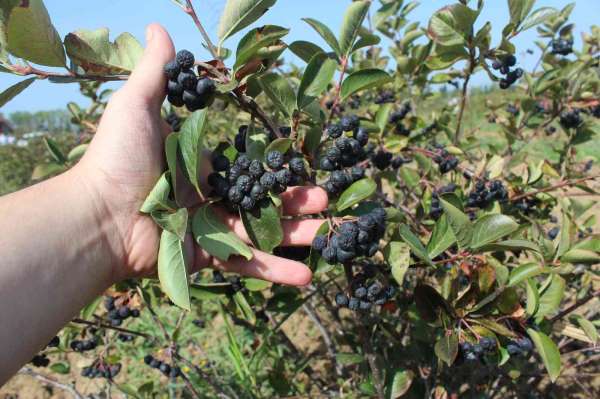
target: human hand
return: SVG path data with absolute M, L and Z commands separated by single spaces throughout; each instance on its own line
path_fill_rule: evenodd
M 97 219 L 108 225 L 106 237 L 117 259 L 113 272 L 115 282 L 126 277 L 155 275 L 160 235 L 160 231 L 151 218 L 139 212 L 139 208 L 165 168 L 164 155 L 164 140 L 171 130 L 161 117 L 161 106 L 164 99 L 166 82 L 162 66 L 174 58 L 174 46 L 168 34 L 161 26 L 154 24 L 147 28 L 147 46 L 142 59 L 123 88 L 114 93 L 101 120 L 97 132 L 81 162 L 74 168 L 74 172 L 91 194 L 98 210 Z M 219 269 L 286 284 L 305 285 L 310 281 L 311 272 L 305 265 L 255 250 L 251 262 L 237 256 L 225 262 L 214 260 L 189 237 L 185 244 L 187 253 L 193 260 L 193 270 L 210 265 Z M 317 213 L 327 208 L 327 195 L 322 189 L 315 187 L 295 187 L 282 194 L 284 214 L 292 216 Z M 283 220 L 284 239 L 283 246 L 309 246 L 322 220 Z M 219 211 L 224 222 L 243 239 L 250 242 L 239 218 L 227 214 Z

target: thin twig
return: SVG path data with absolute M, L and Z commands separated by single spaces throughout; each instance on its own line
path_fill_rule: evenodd
M 18 371 L 18 374 L 28 375 L 44 383 L 60 389 L 65 391 L 71 394 L 74 398 L 79 399 L 84 399 L 83 395 L 78 392 L 73 385 L 65 384 L 50 378 L 39 373 L 28 367 L 25 367 Z
M 511 198 L 511 202 L 518 201 L 524 198 L 534 196 L 540 193 L 544 193 L 556 190 L 566 186 L 576 185 L 586 181 L 600 178 L 600 175 L 593 175 L 595 176 L 590 176 L 582 178 L 565 180 L 561 182 L 551 186 L 533 191 L 526 193 L 521 194 Z
M 115 327 L 111 325 L 101 322 L 103 321 L 93 322 L 78 318 L 75 318 L 70 321 L 76 324 L 82 324 L 90 326 L 93 326 L 116 331 L 133 335 L 139 336 L 151 340 L 155 338 L 147 334 L 119 327 Z
M 341 59 L 341 70 L 338 82 L 336 86 L 336 90 L 334 100 L 330 112 L 328 120 L 329 121 L 332 119 L 340 99 L 341 90 L 342 84 L 346 71 L 348 63 L 348 59 L 345 57 Z
M 170 336 L 167 331 L 164 325 L 154 310 L 151 305 L 146 299 L 140 287 L 138 285 L 137 290 L 140 296 L 146 305 L 150 313 L 153 320 L 159 327 L 164 337 L 167 342 L 170 342 Z
M 181 8 L 193 19 L 195 24 L 200 32 L 204 40 L 207 47 L 214 59 L 219 59 L 217 52 L 214 45 L 211 40 L 209 36 L 198 17 L 191 0 L 186 0 L 186 6 Z
M 216 383 L 211 376 L 206 373 L 199 367 L 187 359 L 182 356 L 178 353 L 174 353 L 174 358 L 179 361 L 183 363 L 188 367 L 193 370 L 213 388 L 217 392 L 219 396 L 225 399 L 231 398 L 219 387 L 223 384 Z
M 21 65 L 11 65 L 7 68 L 23 76 L 34 75 L 38 77 L 38 79 L 59 78 L 72 78 L 77 79 L 103 82 L 127 80 L 130 77 L 127 75 L 113 75 L 109 76 L 97 75 L 82 75 L 70 71 L 67 73 L 60 73 L 48 71 L 44 71 L 36 68 L 29 65 L 25 66 Z
M 556 321 L 561 319 L 580 307 L 587 303 L 594 298 L 600 296 L 600 290 L 597 290 L 589 296 L 588 296 L 577 301 L 572 305 L 562 311 L 552 318 L 550 319 L 550 323 L 554 323 Z
M 467 101 L 468 91 L 468 86 L 470 79 L 475 67 L 475 63 L 473 51 L 471 48 L 470 52 L 470 56 L 468 68 L 465 72 L 466 74 L 462 89 L 460 108 L 458 117 L 456 130 L 454 140 L 454 145 L 459 143 L 462 130 L 462 124 Z
M 340 364 L 336 360 L 336 351 L 332 340 L 316 312 L 308 303 L 303 304 L 303 309 L 319 330 L 324 342 L 327 349 L 328 354 L 332 362 L 335 366 L 336 374 L 341 377 L 342 373 L 342 369 Z

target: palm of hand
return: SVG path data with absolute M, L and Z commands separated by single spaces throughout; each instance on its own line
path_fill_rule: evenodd
M 165 82 L 161 66 L 173 57 L 173 45 L 166 32 L 158 26 L 149 26 L 148 46 L 140 64 L 124 87 L 114 94 L 102 118 L 96 135 L 78 168 L 85 170 L 84 176 L 90 177 L 99 202 L 114 225 L 117 237 L 110 237 L 121 261 L 114 273 L 120 278 L 151 275 L 155 273 L 160 231 L 152 219 L 137 212 L 164 169 L 164 140 L 170 129 L 161 117 L 160 111 L 164 93 Z M 195 269 L 211 264 L 221 269 L 284 283 L 303 285 L 310 281 L 310 271 L 302 264 L 255 251 L 253 260 L 249 262 L 236 257 L 225 263 L 213 260 L 205 251 L 194 245 L 190 238 L 185 247 L 194 260 L 193 265 Z M 327 196 L 321 189 L 298 187 L 283 194 L 284 212 L 290 215 L 317 213 L 327 206 Z M 284 220 L 284 245 L 309 245 L 322 220 Z M 223 213 L 222 220 L 244 239 L 249 240 L 239 219 Z

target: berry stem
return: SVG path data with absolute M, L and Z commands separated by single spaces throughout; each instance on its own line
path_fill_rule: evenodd
M 62 383 L 39 373 L 28 367 L 23 367 L 17 374 L 27 375 L 32 377 L 46 384 L 60 389 L 69 393 L 76 399 L 84 399 L 83 395 L 79 393 L 73 385 L 67 384 Z
M 334 100 L 329 115 L 328 122 L 330 122 L 333 117 L 338 104 L 340 99 L 341 89 L 343 81 L 346 71 L 348 64 L 348 60 L 346 56 L 341 59 L 341 70 L 337 85 L 336 86 L 336 91 Z
M 467 68 L 465 71 L 465 77 L 462 89 L 461 98 L 460 108 L 457 123 L 456 131 L 454 139 L 454 144 L 459 144 L 462 131 L 462 124 L 467 101 L 468 91 L 468 86 L 471 77 L 474 71 L 475 65 L 475 57 L 474 50 L 471 48 L 469 52 L 469 63 Z
M 10 65 L 9 69 L 23 76 L 34 75 L 38 77 L 38 79 L 59 78 L 72 78 L 82 80 L 97 81 L 101 82 L 118 81 L 126 80 L 130 77 L 127 75 L 98 76 L 90 75 L 82 75 L 70 71 L 67 73 L 59 73 L 41 70 L 29 65 L 24 66 L 22 65 Z

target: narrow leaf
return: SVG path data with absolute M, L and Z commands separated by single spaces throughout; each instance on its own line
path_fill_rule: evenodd
M 342 54 L 340 50 L 339 44 L 335 36 L 329 28 L 324 24 L 314 19 L 310 18 L 303 18 L 302 20 L 310 25 L 325 41 L 338 56 Z
M 446 199 L 450 198 L 446 195 L 440 196 L 440 202 L 448 218 L 448 221 L 457 240 L 460 246 L 464 248 L 470 245 L 473 232 L 473 228 L 468 216 Z
M 236 235 L 225 226 L 217 217 L 210 205 L 205 205 L 197 210 L 193 218 L 192 224 L 192 228 L 195 240 L 200 246 L 210 254 L 223 261 L 228 260 L 231 255 L 242 255 L 248 260 L 252 259 L 253 254 L 250 248 Z
M 339 40 L 339 44 L 341 56 L 346 57 L 350 54 L 354 43 L 359 33 L 360 29 L 369 9 L 370 2 L 366 1 L 353 1 L 348 8 L 344 16 L 340 32 Z
M 423 261 L 428 265 L 433 267 L 434 265 L 429 257 L 426 249 L 423 245 L 419 239 L 410 229 L 407 225 L 401 224 L 398 231 L 402 239 L 407 243 L 414 254 L 416 256 Z
M 503 237 L 512 233 L 518 229 L 519 225 L 511 218 L 505 215 L 498 214 L 484 215 L 474 223 L 471 241 L 471 247 L 476 249 L 482 246 L 493 242 Z
M 353 94 L 359 91 L 375 87 L 380 86 L 391 81 L 392 77 L 386 72 L 380 69 L 371 68 L 373 69 L 364 69 L 353 73 L 344 79 L 341 90 L 341 95 L 342 101 Z
M 274 248 L 280 245 L 283 239 L 283 231 L 278 208 L 269 200 L 264 200 L 254 212 L 249 212 L 245 211 L 241 212 L 241 216 L 245 229 L 256 248 L 260 250 L 268 253 L 272 252 Z
M 183 243 L 178 236 L 164 229 L 161 236 L 160 245 L 158 256 L 158 275 L 162 289 L 175 305 L 187 310 L 191 309 L 189 289 L 189 283 L 187 275 L 186 259 L 184 254 Z
M 363 179 L 356 181 L 341 194 L 336 204 L 337 211 L 342 211 L 349 208 L 370 197 L 376 191 L 377 187 L 376 183 L 371 178 L 363 178 Z
M 301 109 L 307 106 L 320 96 L 327 88 L 333 77 L 337 67 L 337 62 L 323 53 L 317 53 L 310 60 L 302 77 L 298 91 L 297 106 Z
M 438 358 L 444 362 L 450 367 L 455 360 L 458 353 L 458 335 L 453 331 L 449 334 L 445 333 L 436 343 L 434 347 L 434 350 Z
M 11 86 L 5 90 L 0 94 L 0 107 L 2 107 L 22 92 L 34 82 L 37 78 L 28 78 L 17 83 Z
M 552 382 L 555 382 L 561 372 L 561 362 L 560 353 L 558 347 L 548 336 L 541 332 L 528 328 L 527 333 L 531 338 L 537 350 L 540 355 Z
M 218 30 L 218 35 L 220 44 L 229 37 L 253 23 L 263 15 L 269 8 L 275 4 L 276 0 L 228 0 L 220 19 Z
M 404 277 L 410 265 L 410 247 L 406 244 L 402 242 L 390 241 L 383 251 L 386 262 L 391 265 L 391 271 L 392 275 L 401 288 L 404 282 Z
M 164 230 L 166 230 L 177 236 L 181 241 L 185 241 L 185 235 L 187 231 L 188 221 L 188 212 L 186 208 L 182 208 L 173 213 L 165 211 L 157 210 L 152 212 L 151 216 L 156 224 L 160 226 Z
M 150 213 L 157 210 L 164 211 L 170 211 L 175 209 L 175 205 L 171 199 L 170 200 L 171 187 L 166 173 L 161 176 L 148 196 L 140 208 L 140 212 L 145 213 Z
M 199 182 L 201 160 L 202 152 L 204 148 L 204 141 L 207 113 L 207 109 L 192 113 L 183 124 L 180 130 L 179 144 L 182 156 L 183 165 L 184 171 L 189 181 L 196 189 L 198 193 L 201 193 Z
M 289 118 L 291 117 L 296 106 L 296 97 L 293 89 L 290 85 L 287 79 L 276 73 L 270 73 L 262 76 L 257 80 L 265 93 L 273 103 L 285 116 Z

